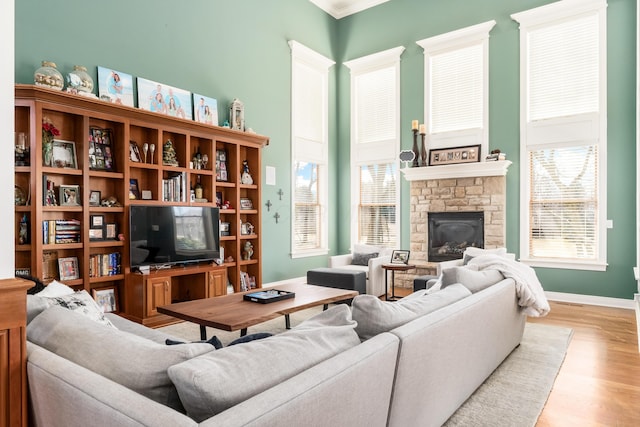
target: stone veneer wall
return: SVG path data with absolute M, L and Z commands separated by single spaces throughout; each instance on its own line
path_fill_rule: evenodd
M 428 237 L 428 212 L 484 211 L 485 248 L 506 247 L 506 226 L 505 222 L 506 200 L 506 176 L 492 176 L 488 177 L 453 178 L 411 181 L 410 198 L 410 255 L 411 263 L 417 266 L 416 270 L 403 274 L 397 273 L 395 278 L 396 286 L 412 288 L 413 284 L 413 276 L 427 274 L 435 274 L 436 263 L 427 263 L 428 255 L 428 249 L 427 245 Z

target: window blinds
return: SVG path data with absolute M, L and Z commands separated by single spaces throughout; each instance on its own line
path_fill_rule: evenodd
M 364 165 L 360 167 L 359 229 L 358 242 L 390 247 L 396 247 L 398 243 L 396 221 L 396 168 L 395 163 Z
M 295 218 L 293 226 L 295 248 L 299 250 L 320 248 L 321 243 L 320 233 L 321 215 L 320 203 L 318 195 L 318 165 L 313 163 L 297 162 L 295 165 L 295 185 L 294 200 Z

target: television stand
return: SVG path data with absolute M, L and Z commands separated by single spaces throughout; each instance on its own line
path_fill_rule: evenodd
M 176 322 L 176 319 L 158 312 L 157 307 L 168 305 L 175 301 L 188 301 L 227 295 L 227 268 L 224 264 L 220 265 L 212 263 L 208 264 L 187 265 L 183 266 L 168 265 L 173 268 L 152 269 L 146 274 L 135 272 L 127 273 L 127 281 L 128 285 L 125 289 L 126 295 L 124 312 L 120 314 L 129 319 L 151 327 L 157 327 Z

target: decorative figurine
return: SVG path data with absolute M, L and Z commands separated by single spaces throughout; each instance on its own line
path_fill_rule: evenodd
M 230 107 L 229 119 L 231 123 L 231 129 L 236 130 L 243 131 L 245 130 L 244 115 L 244 105 L 241 101 L 236 98 L 235 97 Z
M 250 185 L 254 182 L 250 174 L 249 168 L 247 160 L 243 160 L 243 171 L 241 177 L 241 183 L 246 185 Z
M 171 140 L 167 140 L 164 144 L 163 149 L 163 166 L 177 166 L 179 165 L 176 157 L 176 153 Z
M 28 219 L 26 214 L 24 214 L 21 219 L 19 225 L 19 244 L 26 244 L 30 243 L 29 238 L 29 224 Z
M 252 243 L 250 241 L 246 241 L 244 245 L 243 254 L 243 259 L 246 260 L 250 260 L 253 255 L 254 252 Z

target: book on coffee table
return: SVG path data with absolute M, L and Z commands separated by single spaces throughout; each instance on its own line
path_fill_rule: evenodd
M 296 293 L 282 290 L 271 289 L 271 290 L 255 292 L 243 295 L 243 300 L 260 303 L 269 303 L 286 299 L 294 297 Z

